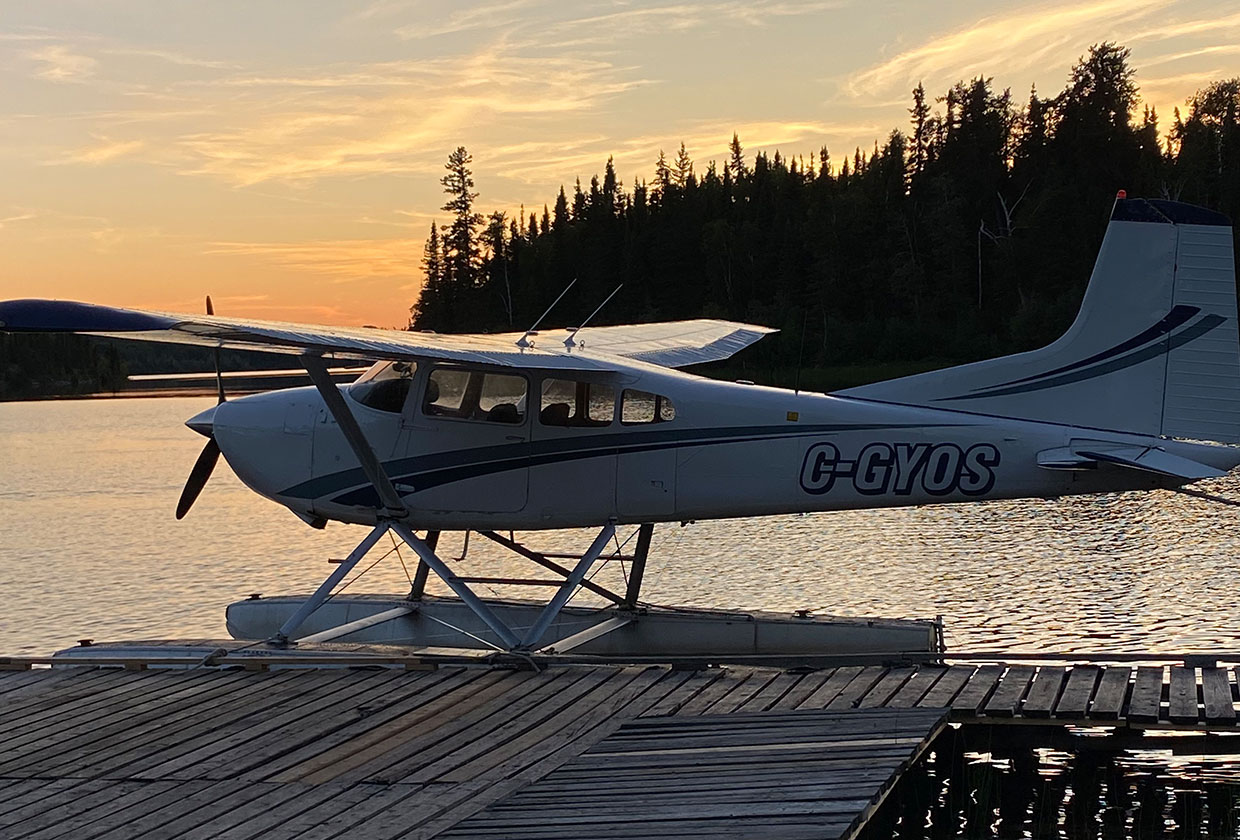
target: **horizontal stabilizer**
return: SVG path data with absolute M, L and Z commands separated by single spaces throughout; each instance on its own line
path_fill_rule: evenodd
M 1047 469 L 1089 469 L 1102 462 L 1188 480 L 1194 480 L 1225 476 L 1226 471 L 1152 447 L 1083 441 L 1072 446 L 1044 451 L 1038 454 L 1038 465 Z

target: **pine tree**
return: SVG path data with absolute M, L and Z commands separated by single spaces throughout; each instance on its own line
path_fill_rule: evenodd
M 672 180 L 676 187 L 682 190 L 689 184 L 689 180 L 693 173 L 693 163 L 682 140 L 680 145 L 676 160 L 672 170 Z
M 459 289 L 471 288 L 476 284 L 478 258 L 476 240 L 476 229 L 483 220 L 482 215 L 474 211 L 474 202 L 478 195 L 473 189 L 474 183 L 470 167 L 472 157 L 462 145 L 451 153 L 445 166 L 447 173 L 440 181 L 449 198 L 441 208 L 454 214 L 452 222 L 442 239 L 448 254 L 448 264 L 451 280 Z
M 662 149 L 660 149 L 658 158 L 655 169 L 654 187 L 654 191 L 657 196 L 664 196 L 669 190 L 672 184 L 672 173 Z
M 734 179 L 740 181 L 747 172 L 744 160 L 743 149 L 738 136 L 735 131 L 729 147 L 730 151 L 730 159 L 728 164 Z

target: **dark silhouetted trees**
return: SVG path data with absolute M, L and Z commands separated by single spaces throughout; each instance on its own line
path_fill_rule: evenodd
M 1137 196 L 1174 198 L 1240 215 L 1240 79 L 1215 82 L 1197 93 L 1169 127 L 1166 147 L 1159 142 L 1157 113 L 1137 110 L 1139 91 L 1127 49 L 1105 42 L 1094 47 L 1071 69 L 1064 90 L 1049 99 L 1034 90 L 1021 105 L 987 76 L 959 82 L 935 100 L 919 85 L 912 93 L 909 133 L 896 130 L 867 153 L 858 149 L 835 166 L 825 147 L 808 159 L 761 152 L 746 160 L 739 136 L 732 135 L 727 162 L 696 167 L 682 142 L 673 161 L 660 151 L 650 187 L 640 181 L 624 192 L 609 158 L 602 178 L 556 197 L 553 214 L 508 227 L 495 215 L 479 248 L 466 150 L 454 151 L 445 182 L 454 219 L 436 248 L 434 227 L 427 245 L 427 282 L 412 322 L 420 330 L 502 331 L 531 322 L 574 277 L 579 283 L 551 317 L 558 323 L 575 324 L 622 281 L 625 289 L 600 313 L 598 324 L 710 316 L 755 322 L 785 331 L 747 354 L 745 363 L 790 382 L 805 325 L 805 366 L 929 359 L 960 361 L 1040 346 L 1064 331 L 1077 309 L 1118 189 Z

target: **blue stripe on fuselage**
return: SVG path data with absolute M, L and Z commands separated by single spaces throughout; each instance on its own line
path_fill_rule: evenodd
M 823 424 L 799 426 L 753 426 L 712 429 L 688 428 L 598 434 L 488 446 L 438 452 L 385 462 L 383 467 L 394 483 L 412 485 L 419 490 L 465 479 L 514 469 L 617 454 L 721 443 L 733 443 L 821 434 L 885 429 L 924 428 L 924 424 Z M 315 478 L 282 491 L 278 495 L 291 498 L 312 499 L 333 496 L 332 501 L 339 504 L 369 506 L 377 504 L 377 497 L 361 469 L 355 468 Z M 939 426 L 971 425 L 967 424 L 935 424 Z

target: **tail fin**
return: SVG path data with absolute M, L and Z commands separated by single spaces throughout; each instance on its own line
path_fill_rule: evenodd
M 1151 435 L 1240 443 L 1240 355 L 1232 232 L 1229 219 L 1214 212 L 1177 202 L 1118 198 L 1076 321 L 1061 338 L 1043 349 L 841 391 L 845 396 Z

